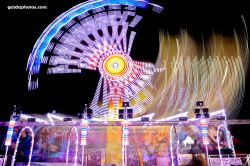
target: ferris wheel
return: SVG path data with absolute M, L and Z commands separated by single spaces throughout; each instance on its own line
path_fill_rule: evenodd
M 141 11 L 146 9 L 160 14 L 164 7 L 141 0 L 103 0 L 95 1 L 91 0 L 80 4 L 68 10 L 53 21 L 44 31 L 37 41 L 30 55 L 27 65 L 27 69 L 29 73 L 28 78 L 28 89 L 31 90 L 38 88 L 39 80 L 39 74 L 42 68 L 46 70 L 46 74 L 77 73 L 85 72 L 82 70 L 97 70 L 100 74 L 100 78 L 92 101 L 90 106 L 94 111 L 92 116 L 101 118 L 110 117 L 108 118 L 117 117 L 117 111 L 121 106 L 123 101 L 129 101 L 135 112 L 134 113 L 140 115 L 143 111 L 144 104 L 151 100 L 153 96 L 147 91 L 147 87 L 151 86 L 151 78 L 156 70 L 154 64 L 133 60 L 130 54 L 134 39 L 136 35 L 135 27 L 143 18 Z

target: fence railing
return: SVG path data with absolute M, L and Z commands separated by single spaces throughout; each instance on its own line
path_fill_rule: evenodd
M 138 121 L 131 121 L 127 124 L 130 126 L 162 126 L 181 125 L 199 125 L 199 121 L 198 120 L 188 121 L 190 120 L 186 121 L 148 121 L 144 122 Z M 229 125 L 248 125 L 250 124 L 250 120 L 242 120 L 234 119 L 232 120 L 208 120 L 208 124 L 212 125 L 225 124 L 225 123 Z M 100 122 L 96 121 L 91 121 L 91 120 L 88 122 L 89 126 L 121 126 L 123 125 L 122 121 L 112 122 L 108 122 L 104 121 Z M 17 121 L 15 124 L 15 126 L 43 126 L 41 125 L 47 126 L 51 126 L 51 124 L 48 120 L 48 122 L 33 122 L 21 121 Z M 55 121 L 53 124 L 53 126 L 81 126 L 81 120 L 73 120 L 75 121 L 70 121 L 66 122 L 62 121 Z M 9 124 L 9 122 L 0 122 L 0 126 L 8 126 Z
M 229 155 L 222 155 L 222 157 L 221 159 L 219 155 L 209 155 L 209 161 L 210 166 L 216 166 L 221 165 L 222 162 L 223 164 L 223 166 L 229 166 L 233 165 L 242 166 L 250 166 L 250 154 L 238 154 L 235 156 L 231 154 Z

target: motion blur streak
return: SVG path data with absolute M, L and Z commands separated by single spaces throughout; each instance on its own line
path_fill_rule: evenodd
M 189 36 L 187 32 L 182 31 L 180 35 L 174 36 L 160 32 L 160 42 L 158 58 L 155 65 L 164 67 L 166 69 L 162 72 L 155 73 L 152 79 L 152 82 L 155 88 L 150 89 L 151 94 L 153 94 L 154 98 L 152 102 L 147 105 L 146 113 L 156 112 L 154 119 L 159 119 L 181 113 L 184 111 L 189 111 L 188 117 L 193 116 L 193 110 L 196 101 L 200 100 L 204 101 L 205 106 L 209 108 L 211 112 L 218 110 L 225 109 L 228 118 L 232 118 L 238 115 L 240 109 L 243 102 L 245 87 L 245 78 L 248 62 L 248 57 L 247 36 L 239 35 L 235 32 L 232 36 L 224 36 L 220 34 L 214 34 L 205 42 L 198 43 Z

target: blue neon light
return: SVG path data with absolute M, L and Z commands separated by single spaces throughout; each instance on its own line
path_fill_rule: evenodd
M 51 40 L 60 29 L 71 20 L 81 14 L 91 9 L 97 8 L 109 5 L 126 5 L 135 6 L 140 8 L 144 8 L 146 7 L 148 3 L 147 1 L 139 0 L 92 0 L 80 4 L 70 9 L 62 14 L 53 21 L 43 32 L 35 44 L 35 45 L 30 56 L 34 56 L 34 62 L 28 63 L 27 69 L 31 71 L 33 72 L 31 73 L 38 73 L 40 69 L 41 60 L 46 49 L 48 45 Z

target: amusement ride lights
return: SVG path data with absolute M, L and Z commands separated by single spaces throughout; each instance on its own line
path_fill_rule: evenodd
M 19 142 L 22 132 L 24 132 L 27 128 L 31 133 L 31 139 L 32 137 L 31 142 L 30 152 L 28 160 L 28 165 L 26 166 L 30 166 L 31 162 L 32 155 L 34 143 L 34 133 L 31 127 L 25 126 L 27 127 L 22 128 L 22 129 L 19 134 L 17 140 L 14 152 L 14 155 L 12 157 L 11 166 L 14 166 L 15 164 L 16 156 L 19 144 Z
M 30 118 L 34 118 L 34 117 L 29 115 L 23 114 L 21 114 L 21 118 L 23 118 L 27 120 Z M 39 118 L 35 118 L 35 120 L 36 122 L 45 123 L 45 124 L 49 122 L 47 121 Z
M 222 166 L 224 165 L 222 158 L 223 158 L 221 153 L 220 140 L 219 131 L 220 133 L 221 128 L 224 128 L 226 131 L 226 137 L 228 145 L 228 148 L 229 146 L 232 150 L 234 157 L 234 162 L 232 164 L 234 163 L 235 165 L 237 161 L 236 156 L 235 150 L 233 142 L 233 139 L 230 132 L 227 127 L 227 125 L 223 124 L 222 124 L 218 126 L 217 131 L 217 140 L 216 138 L 218 148 L 220 161 L 221 165 Z
M 84 165 L 84 160 L 85 152 L 84 154 L 85 148 L 85 147 L 87 144 L 87 139 L 88 125 L 88 121 L 84 119 L 82 119 L 81 127 L 82 125 L 81 132 L 81 141 L 80 143 L 82 147 L 82 166 Z
M 188 117 L 192 119 L 192 111 L 193 107 L 191 103 L 195 103 L 198 99 L 202 99 L 206 103 L 212 113 L 217 110 L 226 110 L 226 116 L 229 118 L 233 118 L 237 116 L 243 101 L 245 86 L 245 76 L 248 64 L 248 49 L 246 45 L 247 41 L 244 36 L 240 36 L 235 33 L 233 37 L 227 37 L 219 34 L 215 34 L 209 38 L 208 42 L 204 43 L 204 47 L 200 47 L 184 30 L 179 36 L 173 36 L 162 33 L 160 35 L 160 44 L 158 57 L 155 66 L 160 66 L 165 67 L 166 70 L 154 74 L 152 78 L 152 83 L 155 89 L 148 89 L 154 98 L 145 106 L 146 110 L 144 114 L 155 113 L 153 120 L 163 119 L 169 117 L 188 111 Z
M 210 116 L 208 112 L 209 112 L 209 109 L 204 107 L 204 102 L 202 101 L 197 101 L 196 104 L 196 108 L 194 110 L 195 118 L 199 119 L 200 125 L 200 130 L 202 138 L 203 144 L 204 145 L 205 145 L 206 154 L 205 152 L 206 160 L 206 164 L 209 165 L 209 158 L 208 147 L 209 143 L 208 132 L 208 119 Z
M 78 165 L 77 164 L 78 158 L 78 146 L 79 142 L 78 135 L 78 131 L 76 127 L 75 126 L 71 128 L 70 133 L 68 140 L 66 155 L 66 163 L 68 166 L 69 156 L 69 152 L 71 140 L 71 136 L 73 131 L 74 131 L 76 136 L 75 147 L 75 154 L 73 159 L 74 163 L 74 166 Z
M 4 159 L 3 164 L 3 166 L 5 166 L 6 162 L 7 162 L 7 158 L 9 146 L 10 146 L 12 141 L 13 131 L 16 121 L 12 119 L 12 120 L 9 121 L 9 125 L 8 128 L 5 142 L 5 146 L 6 146 Z
M 78 5 L 67 11 L 60 16 L 47 27 L 41 36 L 37 41 L 28 60 L 27 69 L 29 73 L 29 79 L 28 86 L 30 90 L 34 89 L 38 87 L 38 77 L 40 73 L 40 67 L 47 67 L 46 74 L 72 73 L 81 73 L 82 69 L 99 70 L 101 75 L 96 91 L 95 95 L 91 103 L 91 107 L 94 111 L 94 116 L 102 118 L 107 114 L 107 110 L 117 110 L 119 106 L 120 100 L 126 101 L 130 99 L 135 111 L 140 115 L 142 113 L 147 114 L 155 112 L 154 119 L 160 119 L 178 114 L 177 110 L 191 110 L 192 105 L 187 105 L 201 98 L 209 105 L 210 110 L 226 109 L 228 115 L 237 114 L 233 111 L 240 107 L 244 93 L 244 78 L 246 66 L 244 64 L 245 56 L 239 46 L 239 41 L 236 36 L 233 42 L 216 38 L 210 44 L 211 48 L 206 55 L 199 56 L 199 51 L 193 42 L 184 34 L 177 38 L 161 36 L 160 41 L 160 50 L 157 62 L 155 64 L 139 62 L 135 61 L 130 58 L 130 52 L 136 32 L 132 30 L 140 21 L 143 17 L 137 14 L 137 10 L 150 6 L 153 6 L 152 10 L 160 13 L 163 8 L 145 1 L 129 0 L 102 0 L 98 1 L 88 1 Z M 157 75 L 155 66 L 161 66 L 162 70 Z M 231 45 L 234 50 L 231 52 L 224 51 Z M 124 137 L 125 139 L 127 130 L 124 126 Z M 47 116 L 54 124 L 52 116 Z M 128 17 L 132 17 L 132 21 L 128 22 Z M 127 144 L 125 140 L 123 144 Z
M 123 127 L 122 125 L 122 145 L 123 149 L 122 147 L 123 157 L 123 166 L 126 166 L 127 164 L 127 147 L 129 144 L 129 136 L 128 138 L 129 134 L 128 123 L 127 119 L 125 119 L 122 123 Z M 126 117 L 126 115 L 124 116 Z
M 135 28 L 142 19 L 141 13 L 146 12 L 143 8 L 151 9 L 152 12 L 160 13 L 164 9 L 160 6 L 143 0 L 102 0 L 98 1 L 88 1 L 78 5 L 67 11 L 61 15 L 47 27 L 36 43 L 28 60 L 27 69 L 29 72 L 29 80 L 28 84 L 29 90 L 38 89 L 38 80 L 41 66 L 46 68 L 46 74 L 75 73 L 80 73 L 84 71 L 83 69 L 96 70 L 100 72 L 101 76 L 95 95 L 90 106 L 94 111 L 94 117 L 105 119 L 107 114 L 110 120 L 117 120 L 116 113 L 119 108 L 120 100 L 124 101 L 133 100 L 133 106 L 138 114 L 143 113 L 143 108 L 144 104 L 150 101 L 152 96 L 146 88 L 151 86 L 151 78 L 156 70 L 154 65 L 151 63 L 140 62 L 132 60 L 130 53 L 136 35 Z

